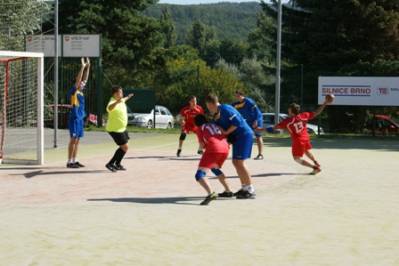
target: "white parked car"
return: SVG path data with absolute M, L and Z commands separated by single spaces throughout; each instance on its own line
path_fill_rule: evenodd
M 264 127 L 266 128 L 267 132 L 272 132 L 272 128 L 274 127 L 275 123 L 274 124 L 275 118 L 275 113 L 263 113 Z M 318 127 L 317 125 L 308 123 L 307 125 L 308 133 L 311 134 L 317 134 L 318 132 Z M 285 119 L 288 118 L 288 115 L 283 113 L 280 113 L 279 116 L 279 122 L 280 122 Z M 320 127 L 320 134 L 324 134 L 324 132 L 323 128 Z
M 154 122 L 154 118 L 155 120 L 155 124 L 156 128 L 163 128 L 168 129 L 173 128 L 175 123 L 174 118 L 170 111 L 166 107 L 157 105 L 155 108 L 155 117 L 154 116 L 154 109 L 147 113 L 133 113 L 128 107 L 128 124 L 136 126 L 149 128 L 153 128 Z

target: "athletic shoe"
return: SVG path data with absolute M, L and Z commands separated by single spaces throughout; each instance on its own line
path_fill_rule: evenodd
M 85 167 L 85 165 L 84 165 L 79 162 L 75 162 L 74 164 L 78 166 L 80 168 Z
M 238 190 L 237 192 L 233 193 L 233 196 L 236 196 L 244 192 L 244 190 L 242 189 Z
M 253 159 L 256 160 L 263 160 L 264 158 L 265 157 L 261 154 L 259 154 Z
M 312 175 L 316 175 L 321 172 L 321 169 L 319 167 L 315 167 L 314 170 L 309 174 Z
M 117 170 L 114 165 L 108 164 L 105 165 L 105 166 L 108 170 L 112 172 L 116 172 Z
M 114 168 L 119 171 L 126 171 L 127 170 L 124 166 L 120 165 L 115 165 Z
M 66 167 L 69 168 L 75 168 L 75 169 L 80 167 L 74 163 L 67 163 Z
M 202 150 L 198 150 L 197 153 L 198 155 L 202 155 L 203 153 L 203 151 Z
M 213 192 L 207 196 L 200 204 L 201 205 L 208 205 L 212 200 L 216 200 L 217 198 L 217 194 L 214 192 Z
M 183 150 L 179 149 L 178 148 L 176 156 L 179 157 L 180 157 L 182 151 Z
M 244 191 L 239 194 L 237 194 L 236 198 L 239 199 L 255 199 L 256 195 L 255 193 L 251 193 L 247 191 L 242 190 Z
M 218 196 L 218 197 L 225 198 L 232 198 L 234 194 L 233 192 L 229 191 L 224 191 L 223 193 L 219 193 Z

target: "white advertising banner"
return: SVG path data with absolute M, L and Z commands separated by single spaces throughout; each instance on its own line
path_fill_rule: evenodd
M 55 36 L 53 35 L 30 35 L 26 37 L 26 51 L 31 52 L 43 52 L 45 57 L 54 57 L 55 55 Z M 59 36 L 59 44 L 58 48 L 59 50 L 59 54 L 61 54 L 61 36 Z
M 100 57 L 100 35 L 63 35 L 63 57 Z
M 336 95 L 333 105 L 371 106 L 399 106 L 399 77 L 319 77 L 318 100 L 319 105 L 323 103 L 325 95 L 330 94 Z
M 66 57 L 100 57 L 101 50 L 100 45 L 100 35 L 59 35 L 59 56 Z M 26 37 L 26 51 L 33 52 L 43 52 L 46 57 L 54 57 L 55 53 L 55 39 L 54 35 L 31 35 Z

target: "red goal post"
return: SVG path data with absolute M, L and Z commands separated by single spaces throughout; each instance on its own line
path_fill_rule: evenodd
M 44 161 L 44 55 L 42 53 L 7 51 L 0 51 L 0 163 L 33 164 L 43 165 Z

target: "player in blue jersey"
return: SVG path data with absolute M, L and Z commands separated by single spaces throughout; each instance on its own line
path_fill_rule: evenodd
M 259 108 L 256 104 L 254 100 L 248 97 L 245 97 L 243 91 L 236 91 L 235 96 L 238 100 L 232 104 L 240 113 L 249 125 L 253 130 L 256 138 L 258 149 L 258 155 L 253 159 L 258 160 L 263 160 L 263 141 L 261 131 L 263 131 L 263 117 L 262 113 Z
M 70 133 L 70 140 L 68 148 L 68 155 L 67 168 L 77 168 L 84 167 L 77 159 L 78 148 L 80 139 L 84 136 L 84 120 L 86 116 L 85 107 L 85 100 L 84 96 L 83 91 L 87 83 L 90 71 L 90 62 L 88 58 L 85 60 L 83 57 L 81 60 L 81 68 L 76 78 L 75 83 L 72 88 L 70 88 L 67 94 L 67 101 L 70 103 L 71 107 L 68 118 L 68 126 Z
M 223 134 L 227 136 L 229 141 L 233 147 L 233 163 L 241 182 L 242 188 L 234 195 L 239 199 L 246 199 L 255 198 L 255 190 L 252 184 L 250 173 L 245 165 L 245 160 L 251 158 L 251 155 L 253 143 L 253 132 L 239 112 L 231 105 L 224 104 L 220 104 L 217 96 L 210 93 L 205 100 L 207 108 L 214 118 L 216 124 L 221 127 Z

